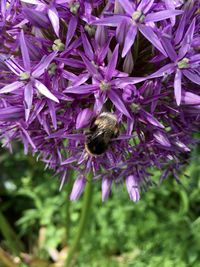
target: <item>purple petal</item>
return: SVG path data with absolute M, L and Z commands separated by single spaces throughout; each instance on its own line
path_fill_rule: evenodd
M 185 92 L 182 93 L 182 103 L 188 105 L 200 105 L 200 96 L 190 92 L 185 91 Z
M 70 157 L 65 160 L 61 163 L 62 167 L 64 165 L 67 165 L 77 161 L 77 159 L 72 156 L 73 157 Z
M 120 96 L 119 98 L 119 96 L 114 90 L 110 90 L 108 93 L 108 95 L 110 99 L 119 111 L 120 111 L 129 118 L 131 118 L 131 117 L 127 109 L 126 108 L 125 104 L 122 101 Z
M 195 73 L 196 72 L 193 72 L 189 70 L 184 69 L 183 71 L 182 69 L 183 74 L 191 81 L 199 85 L 200 85 L 200 75 Z
M 163 36 L 161 41 L 164 48 L 170 59 L 175 62 L 177 58 L 177 55 L 171 43 L 171 40 L 167 39 L 169 38 L 164 37 Z
M 175 68 L 175 66 L 172 62 L 171 64 L 168 64 L 161 68 L 157 71 L 149 76 L 147 77 L 150 78 L 154 78 L 163 77 L 167 74 L 168 75 L 174 72 Z
M 24 67 L 26 71 L 30 71 L 30 59 L 27 46 L 26 43 L 23 30 L 21 30 L 20 36 L 19 41 L 20 39 L 20 45 L 23 61 Z
M 119 44 L 117 44 L 110 59 L 109 60 L 108 66 L 107 67 L 105 76 L 107 81 L 111 80 L 113 76 L 113 74 L 116 69 L 116 68 L 118 57 Z
M 81 36 L 83 44 L 84 50 L 86 55 L 90 60 L 94 60 L 94 53 L 91 45 L 89 41 L 88 40 L 87 36 L 85 35 L 83 31 L 81 31 Z
M 134 175 L 129 175 L 126 179 L 126 186 L 130 199 L 134 201 L 135 202 L 139 200 L 140 198 L 140 197 L 137 181 Z
M 137 10 L 139 10 L 143 12 L 145 14 L 149 11 L 154 2 L 154 0 L 141 0 L 139 5 L 138 6 Z
M 161 11 L 153 13 L 147 14 L 145 18 L 145 22 L 155 22 L 163 20 L 170 18 L 173 18 L 173 16 L 179 15 L 183 13 L 183 11 L 181 10 L 164 10 L 162 11 Z
M 181 82 L 182 74 L 180 69 L 177 69 L 176 72 L 174 82 L 174 90 L 176 102 L 178 106 L 180 105 L 181 101 Z
M 28 8 L 24 7 L 26 8 L 23 8 L 23 12 L 25 16 L 29 21 L 31 24 L 37 27 L 48 28 L 49 26 L 49 20 L 45 12 L 37 11 L 36 9 Z
M 94 113 L 91 109 L 87 108 L 83 109 L 78 115 L 76 121 L 76 129 L 84 128 L 84 127 L 88 126 L 91 122 L 92 118 L 94 117 Z
M 78 23 L 77 18 L 78 17 L 72 16 L 70 19 L 68 26 L 68 30 L 66 38 L 66 42 L 65 44 L 67 48 L 70 42 L 73 37 L 77 27 L 77 21 Z
M 24 109 L 21 107 L 17 107 L 9 106 L 11 107 L 1 108 L 0 109 L 0 121 L 17 121 L 22 118 L 24 118 Z
M 112 178 L 109 178 L 105 177 L 107 178 L 104 177 L 102 181 L 102 201 L 105 201 L 108 197 L 110 193 L 112 184 Z
M 41 76 L 48 67 L 49 65 L 56 56 L 57 54 L 57 52 L 53 52 L 47 56 L 44 56 L 38 64 L 39 65 L 36 65 L 35 69 L 32 74 L 33 77 L 38 78 Z
M 181 18 L 177 29 L 175 33 L 175 40 L 174 38 L 175 44 L 181 43 L 180 42 L 181 40 L 185 31 L 185 26 L 187 17 L 187 13 L 185 12 Z
M 34 150 L 35 148 L 36 150 L 36 147 L 29 134 L 23 127 L 21 129 L 26 138 Z
M 122 57 L 125 57 L 128 52 L 133 44 L 134 44 L 135 39 L 137 32 L 137 27 L 135 25 L 131 25 L 129 29 L 125 38 L 125 41 L 122 53 Z
M 83 85 L 79 86 L 69 87 L 64 90 L 65 93 L 76 94 L 88 94 L 93 92 L 94 91 L 98 90 L 98 85 Z
M 138 27 L 140 31 L 149 41 L 150 42 L 164 55 L 167 56 L 167 55 L 159 39 L 158 38 L 158 37 L 154 32 L 150 26 L 146 26 L 146 25 L 139 24 Z
M 118 0 L 118 1 L 125 11 L 125 12 L 131 16 L 135 10 L 134 11 L 133 4 L 132 6 L 129 0 Z
M 25 115 L 26 121 L 28 121 L 30 113 L 30 110 L 32 106 L 33 94 L 33 88 L 31 83 L 29 83 L 25 86 L 24 90 L 24 94 L 25 110 Z
M 48 101 L 49 110 L 50 114 L 54 129 L 57 130 L 57 121 L 56 114 L 55 103 L 51 101 Z
M 14 82 L 5 86 L 4 87 L 0 89 L 0 94 L 13 92 L 14 91 L 22 87 L 23 85 L 24 87 L 24 83 L 22 82 L 17 81 L 15 82 Z
M 157 142 L 166 147 L 171 147 L 171 145 L 166 135 L 167 134 L 165 134 L 160 131 L 155 131 L 157 132 L 153 133 L 153 135 L 155 138 Z
M 189 51 L 191 47 L 191 42 L 192 44 L 195 28 L 195 22 L 196 22 L 195 18 L 194 18 L 187 31 L 185 34 L 185 36 L 182 42 L 181 43 L 181 47 L 179 51 L 179 58 L 182 59 L 187 53 Z
M 56 34 L 59 38 L 59 30 L 60 26 L 59 21 L 59 16 L 57 11 L 56 8 L 52 7 L 50 8 L 49 8 L 47 12 L 48 14 L 48 16 L 50 20 L 55 33 L 56 33 Z
M 34 84 L 35 86 L 41 94 L 54 101 L 58 103 L 59 103 L 59 99 L 58 101 L 57 97 L 54 96 L 44 84 L 37 80 L 35 80 Z
M 109 17 L 103 18 L 102 18 L 93 22 L 92 23 L 92 24 L 97 25 L 109 26 L 114 27 L 118 26 L 124 19 L 129 20 L 130 20 L 130 18 L 122 15 L 114 15 Z
M 90 61 L 81 53 L 81 55 L 82 59 L 86 66 L 88 71 L 91 72 L 89 73 L 93 75 L 97 74 L 97 70 L 93 63 Z
M 77 200 L 81 195 L 84 190 L 86 184 L 86 180 L 84 176 L 79 176 L 75 181 L 73 186 L 72 191 L 70 195 L 70 200 L 73 201 Z
M 164 128 L 165 128 L 154 116 L 147 112 L 143 110 L 141 110 L 140 113 L 144 119 L 150 123 L 151 124 L 157 127 Z

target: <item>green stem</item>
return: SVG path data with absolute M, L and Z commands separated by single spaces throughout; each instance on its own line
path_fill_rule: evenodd
M 71 171 L 70 174 L 70 178 L 67 185 L 68 185 L 67 191 L 66 208 L 65 212 L 66 216 L 65 233 L 66 233 L 65 238 L 65 243 L 69 244 L 70 233 L 71 219 L 70 214 L 71 206 L 71 202 L 69 197 L 72 187 L 72 185 L 73 179 L 76 174 L 76 172 L 75 171 Z
M 67 267 L 71 267 L 76 253 L 80 243 L 80 241 L 84 233 L 84 230 L 86 225 L 89 212 L 91 206 L 92 192 L 92 175 L 90 172 L 87 177 L 87 184 L 86 184 L 84 196 L 82 209 L 80 217 L 78 230 L 73 242 L 70 248 L 66 261 L 64 266 Z
M 6 218 L 0 210 L 0 231 L 7 242 L 7 244 L 12 252 L 13 253 L 17 255 L 22 251 L 24 250 L 24 247 L 22 243 L 17 235 L 14 231 Z

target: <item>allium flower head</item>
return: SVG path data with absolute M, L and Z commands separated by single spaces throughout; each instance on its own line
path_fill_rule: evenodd
M 2 0 L 0 8 L 0 133 L 3 145 L 12 150 L 11 142 L 18 139 L 23 143 L 25 154 L 30 151 L 43 161 L 61 177 L 61 186 L 70 179 L 69 173 L 73 170 L 78 174 L 70 196 L 71 200 L 77 199 L 83 192 L 87 182 L 87 173 L 93 174 L 93 180 L 102 180 L 102 201 L 107 199 L 114 185 L 125 184 L 131 200 L 138 201 L 140 196 L 139 190 L 152 184 L 150 170 L 153 166 L 161 171 L 161 181 L 171 172 L 178 180 L 177 170 L 185 163 L 185 156 L 196 141 L 192 136 L 195 131 L 199 131 L 200 105 L 200 1 L 196 1 L 140 0 L 91 1 L 75 0 L 30 0 L 12 1 Z M 110 111 L 117 119 L 119 135 L 114 137 L 109 136 L 108 148 L 99 156 L 93 156 L 86 151 L 85 144 L 95 119 L 104 111 Z

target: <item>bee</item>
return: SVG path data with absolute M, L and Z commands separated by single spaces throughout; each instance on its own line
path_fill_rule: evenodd
M 97 156 L 103 154 L 108 148 L 112 138 L 116 138 L 119 134 L 119 131 L 117 119 L 115 115 L 110 112 L 101 112 L 96 118 L 93 122 L 90 127 L 90 131 L 85 143 L 85 148 L 88 154 L 92 156 Z

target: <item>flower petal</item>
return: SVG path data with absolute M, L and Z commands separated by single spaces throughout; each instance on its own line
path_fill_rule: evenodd
M 155 22 L 164 20 L 169 18 L 173 18 L 173 16 L 182 14 L 184 12 L 181 10 L 164 10 L 162 11 L 156 12 L 147 14 L 145 18 L 145 22 Z
M 94 117 L 94 113 L 91 109 L 87 108 L 83 109 L 78 115 L 76 121 L 76 129 L 84 128 L 84 127 L 88 126 L 91 122 L 92 118 Z
M 181 69 L 177 69 L 175 76 L 174 83 L 174 90 L 176 102 L 178 106 L 180 105 L 181 101 L 181 82 L 182 74 L 180 70 Z
M 183 74 L 191 81 L 199 85 L 200 85 L 200 75 L 196 73 L 189 70 L 184 69 L 183 71 L 182 69 Z
M 47 12 L 48 14 L 48 16 L 50 20 L 55 33 L 56 33 L 56 34 L 59 38 L 59 31 L 60 27 L 59 20 L 59 16 L 57 11 L 56 8 L 52 7 L 50 8 L 49 8 Z
M 137 27 L 135 25 L 131 25 L 129 29 L 125 38 L 125 41 L 122 53 L 122 57 L 125 57 L 128 52 L 133 44 L 134 44 L 135 39 L 137 32 Z
M 129 0 L 118 0 L 118 1 L 125 11 L 125 12 L 131 16 L 135 10 L 134 11 L 133 4 L 132 6 Z
M 112 184 L 112 178 L 110 178 L 104 177 L 102 181 L 102 201 L 105 201 L 108 197 L 110 193 Z
M 5 86 L 4 87 L 0 89 L 0 94 L 13 92 L 14 91 L 18 89 L 23 86 L 24 86 L 24 83 L 22 82 L 17 81 L 15 82 L 14 82 Z
M 38 78 L 41 76 L 48 67 L 49 65 L 53 60 L 56 57 L 57 53 L 58 52 L 53 52 L 47 56 L 44 56 L 38 64 L 39 65 L 36 65 L 35 69 L 32 74 L 33 77 Z
M 30 110 L 32 106 L 33 94 L 33 88 L 31 83 L 29 83 L 25 86 L 24 90 L 24 94 L 25 110 L 25 117 L 26 121 L 28 121 L 30 113 Z
M 57 97 L 54 96 L 44 84 L 37 80 L 35 80 L 34 84 L 35 86 L 41 94 L 54 101 L 58 103 L 59 103 L 59 99 L 58 101 Z
M 77 200 L 81 195 L 84 189 L 86 184 L 86 180 L 84 176 L 79 176 L 75 181 L 73 186 L 72 191 L 70 195 L 70 200 L 73 201 Z
M 119 44 L 117 44 L 110 59 L 109 60 L 108 66 L 107 67 L 105 76 L 107 81 L 111 80 L 113 76 L 114 71 L 115 73 L 117 63 L 118 57 Z
M 131 118 L 131 116 L 126 108 L 125 104 L 124 104 L 119 96 L 114 90 L 110 90 L 108 93 L 108 96 L 113 103 L 119 111 L 120 111 L 129 118 Z
M 21 30 L 19 41 L 20 41 L 20 45 L 23 61 L 24 67 L 26 71 L 30 72 L 30 67 L 31 69 L 30 63 L 30 59 L 27 46 L 26 43 L 23 30 Z
M 140 198 L 140 197 L 137 181 L 135 176 L 133 175 L 129 175 L 126 179 L 126 186 L 130 199 L 134 201 L 135 202 L 139 200 Z
M 123 15 L 114 15 L 109 17 L 103 18 L 101 18 L 92 22 L 92 24 L 97 25 L 109 26 L 114 27 L 118 26 L 122 21 L 126 19 L 126 20 L 130 20 L 131 19 Z
M 68 24 L 68 30 L 67 32 L 65 45 L 67 48 L 70 42 L 73 37 L 77 27 L 77 22 L 78 24 L 77 18 L 76 16 L 72 16 L 70 19 L 69 23 Z
M 150 42 L 164 55 L 167 56 L 167 55 L 159 39 L 158 38 L 158 37 L 154 32 L 150 26 L 146 26 L 146 25 L 139 24 L 138 27 L 140 31 L 149 41 Z

